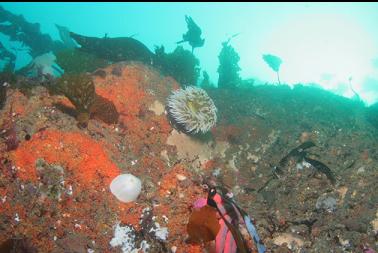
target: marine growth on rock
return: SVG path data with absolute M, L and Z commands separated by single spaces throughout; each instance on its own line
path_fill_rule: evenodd
M 94 102 L 96 96 L 94 83 L 90 76 L 83 74 L 66 74 L 59 79 L 58 82 L 54 88 L 58 93 L 61 93 L 66 96 L 75 107 L 77 111 L 77 119 L 80 125 L 86 125 L 89 119 L 90 115 L 89 116 L 90 109 Z

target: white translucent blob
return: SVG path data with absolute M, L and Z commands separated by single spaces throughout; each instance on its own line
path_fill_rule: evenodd
M 127 203 L 130 202 L 135 201 L 138 197 L 141 191 L 141 183 L 140 179 L 131 174 L 121 174 L 113 179 L 110 185 L 110 190 L 111 192 L 119 201 Z

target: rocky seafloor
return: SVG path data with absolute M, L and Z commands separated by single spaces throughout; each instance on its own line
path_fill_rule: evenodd
M 297 86 L 293 89 L 283 86 L 262 86 L 233 90 L 211 89 L 207 90 L 218 109 L 218 123 L 209 134 L 202 136 L 190 136 L 173 129 L 165 113 L 166 100 L 172 90 L 179 88 L 179 84 L 171 78 L 163 76 L 152 68 L 136 63 L 119 63 L 105 68 L 102 75 L 93 75 L 96 92 L 114 104 L 119 114 L 118 124 L 109 124 L 102 121 L 107 112 L 90 119 L 87 128 L 79 127 L 72 113 L 73 107 L 66 97 L 50 94 L 43 86 L 35 86 L 28 93 L 12 88 L 7 90 L 6 102 L 0 113 L 1 138 L 0 205 L 0 252 L 15 248 L 23 252 L 131 252 L 136 249 L 148 252 L 208 252 L 208 245 L 188 244 L 186 228 L 194 200 L 208 195 L 202 185 L 209 180 L 230 188 L 239 204 L 255 221 L 258 232 L 269 252 L 362 252 L 366 249 L 373 250 L 377 248 L 378 216 L 377 176 L 378 172 L 378 131 L 364 117 L 364 108 L 361 104 L 312 87 Z M 120 173 L 131 173 L 142 180 L 142 192 L 137 201 L 125 204 L 120 202 L 110 193 L 109 186 L 112 179 Z M 310 141 L 316 145 L 307 150 L 306 156 L 327 165 L 334 175 L 334 182 L 322 171 L 293 155 L 280 165 L 282 158 L 301 144 Z M 116 234 L 124 231 L 123 241 L 117 240 Z M 278 176 L 274 168 L 279 165 L 281 171 Z

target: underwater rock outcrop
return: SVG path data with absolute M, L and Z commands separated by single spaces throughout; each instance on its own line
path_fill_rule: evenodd
M 44 87 L 33 86 L 31 96 L 27 97 L 12 87 L 0 118 L 8 114 L 9 107 L 13 104 L 12 119 L 15 123 L 16 133 L 22 143 L 12 152 L 1 152 L 0 175 L 0 195 L 1 199 L 0 212 L 0 245 L 22 233 L 31 239 L 31 245 L 42 252 L 85 250 L 90 249 L 100 252 L 115 251 L 119 249 L 108 249 L 113 235 L 113 225 L 120 221 L 124 224 L 132 224 L 138 233 L 143 235 L 153 250 L 159 244 L 161 249 L 168 249 L 175 246 L 187 252 L 200 246 L 184 245 L 185 226 L 181 225 L 183 216 L 177 216 L 177 211 L 186 216 L 188 212 L 186 205 L 192 202 L 196 187 L 189 179 L 193 177 L 185 167 L 179 164 L 172 167 L 161 157 L 161 152 L 166 149 L 170 158 L 171 152 L 165 143 L 171 129 L 165 114 L 156 110 L 150 109 L 152 105 L 163 104 L 173 88 L 177 89 L 180 85 L 169 77 L 165 77 L 150 67 L 135 63 L 129 64 L 122 63 L 109 66 L 103 69 L 104 75 L 100 76 L 96 75 L 91 76 L 97 95 L 112 103 L 119 112 L 119 123 L 111 126 L 95 119 L 89 121 L 88 128 L 82 129 L 77 127 L 74 119 L 59 109 L 56 104 L 60 102 L 73 109 L 73 105 L 64 96 L 51 96 Z M 143 185 L 139 203 L 121 203 L 110 193 L 109 184 L 119 173 L 131 173 L 141 178 Z M 36 161 L 41 158 L 49 165 L 60 166 L 64 169 L 64 184 L 55 192 L 55 187 L 46 195 L 59 196 L 54 194 L 60 192 L 60 200 L 48 197 L 37 189 L 41 183 L 48 187 L 49 178 L 40 178 L 41 173 L 37 172 Z M 145 208 L 152 208 L 154 220 L 145 225 L 138 223 Z M 186 193 L 187 197 L 180 199 L 170 195 L 168 203 L 165 196 L 167 191 L 173 188 Z M 160 202 L 159 206 L 151 206 L 153 198 Z M 177 173 L 188 178 L 178 182 Z M 158 233 L 166 231 L 170 233 L 163 237 Z M 31 135 L 27 138 L 23 138 L 26 133 Z M 0 137 L 1 147 L 4 141 Z M 161 185 L 155 180 L 162 180 Z
M 30 246 L 41 252 L 119 252 L 126 242 L 117 240 L 118 231 L 129 228 L 131 244 L 138 248 L 148 243 L 152 252 L 196 253 L 213 250 L 215 246 L 213 241 L 204 244 L 186 243 L 188 233 L 186 225 L 191 213 L 189 207 L 198 199 L 206 197 L 208 191 L 202 187 L 207 181 L 229 188 L 242 209 L 254 218 L 254 225 L 268 252 L 326 252 L 330 250 L 357 252 L 363 248 L 373 248 L 378 229 L 374 195 L 376 191 L 377 137 L 372 126 L 361 117 L 363 109 L 350 100 L 311 87 L 255 86 L 241 90 L 213 89 L 206 90 L 218 109 L 217 126 L 213 128 L 208 141 L 178 132 L 171 127 L 164 112 L 164 106 L 170 94 L 181 86 L 172 78 L 164 76 L 150 66 L 129 62 L 107 66 L 90 75 L 97 95 L 113 104 L 119 114 L 117 124 L 107 124 L 96 118 L 89 120 L 87 128 L 78 128 L 75 119 L 55 106 L 60 102 L 75 111 L 74 105 L 64 96 L 51 96 L 45 87 L 33 86 L 28 97 L 13 86 L 8 87 L 7 99 L 0 113 L 0 118 L 11 122 L 12 134 L 20 143 L 11 149 L 0 152 L 0 249 L 17 238 L 30 241 Z M 290 158 L 283 168 L 285 172 L 280 178 L 276 178 L 260 192 L 256 192 L 270 177 L 273 166 L 279 162 L 290 147 L 298 147 L 307 141 L 318 143 L 312 149 L 309 157 L 323 162 L 331 168 L 337 179 L 333 186 L 323 173 L 316 173 L 302 161 Z M 132 203 L 121 203 L 110 192 L 109 185 L 113 178 L 124 173 L 130 173 L 141 179 L 143 187 L 137 201 Z M 6 146 L 6 139 L 0 138 L 1 148 Z M 58 187 L 48 188 L 50 184 L 63 183 Z M 36 162 L 40 159 L 45 161 L 44 167 Z M 64 184 L 61 180 L 62 167 L 64 171 Z M 325 209 L 321 204 L 329 200 Z M 10 128 L 1 126 L 1 130 Z M 59 166 L 52 170 L 51 166 Z

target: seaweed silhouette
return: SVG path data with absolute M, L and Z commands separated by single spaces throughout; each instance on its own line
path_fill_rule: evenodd
M 241 79 L 239 75 L 240 68 L 238 64 L 240 58 L 238 54 L 233 47 L 229 44 L 230 40 L 222 43 L 222 49 L 218 57 L 220 64 L 218 68 L 219 77 L 218 82 L 218 88 L 234 88 L 240 83 Z
M 184 35 L 183 33 L 183 40 L 182 40 L 176 43 L 179 44 L 185 42 L 189 42 L 189 43 L 192 47 L 192 54 L 195 47 L 201 47 L 204 45 L 205 39 L 202 39 L 201 36 L 202 32 L 201 29 L 194 21 L 191 17 L 186 15 L 185 18 L 187 24 L 188 30 Z
M 270 68 L 277 73 L 278 83 L 281 84 L 279 76 L 279 72 L 280 66 L 282 62 L 282 60 L 277 56 L 269 54 L 264 54 L 263 56 L 263 60 L 268 64 Z

